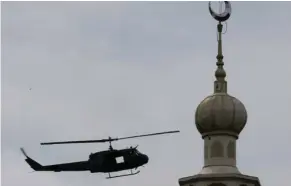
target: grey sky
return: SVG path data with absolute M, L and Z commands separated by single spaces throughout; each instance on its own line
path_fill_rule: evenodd
M 217 46 L 216 37 L 216 23 L 209 14 L 206 2 L 65 2 L 4 2 L 2 6 L 2 177 L 4 186 L 32 185 L 55 186 L 109 186 L 116 185 L 120 186 L 137 185 L 145 186 L 178 185 L 178 178 L 198 173 L 202 167 L 203 159 L 202 140 L 194 124 L 194 112 L 199 102 L 213 91 L 213 85 Z M 263 186 L 279 185 L 284 186 L 290 185 L 291 127 L 290 122 L 291 24 L 290 2 L 232 2 L 233 12 L 228 24 L 228 31 L 223 37 L 223 49 L 225 66 L 228 78 L 229 93 L 238 98 L 246 105 L 249 117 L 248 122 L 238 141 L 238 168 L 243 173 L 259 177 Z M 131 135 L 180 129 L 180 134 L 131 140 L 114 143 L 116 149 L 138 144 L 140 151 L 149 155 L 150 159 L 139 175 L 120 179 L 106 180 L 105 174 L 75 173 L 32 173 L 20 152 L 19 147 L 23 146 L 31 157 L 43 164 L 49 164 L 82 160 L 88 158 L 89 153 L 108 148 L 106 144 L 95 144 L 40 147 L 39 142 L 54 140 L 72 140 L 93 139 Z

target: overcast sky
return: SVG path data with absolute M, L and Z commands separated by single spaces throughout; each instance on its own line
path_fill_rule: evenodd
M 50 186 L 110 186 L 114 185 L 123 186 L 158 186 L 162 185 L 177 186 L 179 178 L 196 174 L 200 171 L 203 165 L 203 142 L 194 124 L 194 113 L 197 106 L 205 97 L 212 93 L 217 50 L 216 31 L 216 21 L 209 15 L 207 2 L 38 2 L 4 2 L 2 6 L 2 182 L 3 186 L 37 185 Z M 227 73 L 229 94 L 237 97 L 245 104 L 249 116 L 247 125 L 241 134 L 237 144 L 238 168 L 242 173 L 259 177 L 263 186 L 290 186 L 291 149 L 290 145 L 291 135 L 290 105 L 291 97 L 290 79 L 291 67 L 291 17 L 291 2 L 232 2 L 233 12 L 227 24 L 227 32 L 223 37 L 223 49 L 225 66 Z M 106 174 L 74 173 L 28 173 L 32 170 L 25 162 L 19 148 L 24 146 L 29 155 L 42 164 L 50 164 L 83 160 L 87 160 L 89 153 L 107 149 L 107 144 L 90 144 L 50 146 L 41 147 L 39 143 L 45 141 L 98 139 L 110 136 L 116 137 L 180 129 L 180 134 L 143 138 L 117 142 L 113 144 L 116 149 L 139 144 L 139 150 L 150 157 L 149 164 L 140 168 L 141 173 L 135 176 L 109 180 L 105 179 Z

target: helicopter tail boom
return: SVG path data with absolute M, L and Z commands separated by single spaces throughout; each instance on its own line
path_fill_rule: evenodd
M 26 158 L 25 160 L 33 170 L 38 171 L 52 171 L 56 172 L 67 171 L 87 171 L 89 170 L 89 166 L 88 161 L 82 161 L 67 163 L 60 164 L 46 165 L 42 165 L 37 162 L 29 157 L 25 152 L 23 148 L 21 148 L 22 153 L 23 153 Z

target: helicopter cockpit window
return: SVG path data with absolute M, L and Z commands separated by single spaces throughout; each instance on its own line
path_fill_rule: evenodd
M 138 155 L 140 155 L 140 152 L 137 150 L 135 150 L 135 154 Z
M 133 155 L 137 155 L 137 157 L 140 153 L 135 149 L 134 149 L 129 153 Z

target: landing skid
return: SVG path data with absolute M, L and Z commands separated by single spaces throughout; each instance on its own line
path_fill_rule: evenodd
M 121 177 L 130 176 L 135 175 L 139 173 L 140 173 L 140 171 L 134 172 L 132 172 L 132 169 L 130 174 L 126 174 L 114 176 L 111 176 L 110 172 L 109 174 L 108 172 L 109 176 L 105 178 L 109 179 Z

